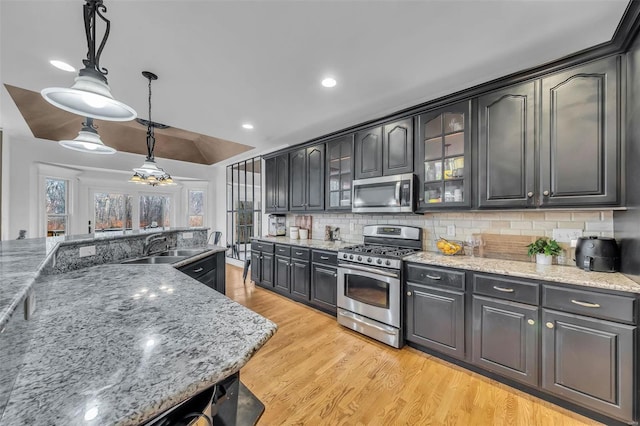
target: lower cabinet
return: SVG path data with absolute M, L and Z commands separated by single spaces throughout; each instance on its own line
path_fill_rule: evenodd
M 624 421 L 632 421 L 634 406 L 634 385 L 636 373 L 634 369 L 634 356 L 636 327 L 583 316 L 543 309 L 542 314 L 542 387 L 547 391 L 578 404 L 595 410 Z
M 205 258 L 178 268 L 182 272 L 213 289 L 225 295 L 225 255 L 223 251 L 219 253 L 213 254 Z
M 337 313 L 337 267 L 318 263 L 312 263 L 311 280 L 311 303 L 321 308 L 334 314 Z
M 273 283 L 274 256 L 272 253 L 268 253 L 264 252 L 262 255 L 261 263 L 260 267 L 261 271 L 261 280 L 259 283 L 262 287 L 272 288 L 274 284 Z
M 474 295 L 472 305 L 473 316 L 472 337 L 472 362 L 479 366 L 497 373 L 528 384 L 534 386 L 538 386 L 539 346 L 538 325 L 539 307 Z
M 274 288 L 279 292 L 287 294 L 290 293 L 291 284 L 290 281 L 290 258 L 281 256 L 275 256 L 274 271 Z
M 290 291 L 292 298 L 308 302 L 310 293 L 310 262 L 291 258 L 291 286 Z
M 406 287 L 407 294 L 406 301 L 406 340 L 457 358 L 465 358 L 465 302 L 464 292 L 452 291 L 408 283 Z

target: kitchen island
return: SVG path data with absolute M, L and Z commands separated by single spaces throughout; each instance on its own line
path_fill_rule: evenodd
M 136 265 L 104 264 L 68 272 L 34 277 L 38 271 L 31 271 L 31 284 L 25 276 L 20 285 L 12 284 L 11 307 L 8 302 L 4 304 L 5 330 L 0 336 L 0 363 L 13 366 L 12 372 L 0 368 L 0 395 L 4 395 L 4 408 L 0 422 L 2 426 L 32 424 L 134 425 L 147 421 L 237 372 L 276 331 L 275 324 L 182 273 L 170 265 Z M 21 294 L 32 291 L 37 294 L 37 308 L 29 321 L 23 321 Z M 3 243 L 2 257 L 14 252 L 6 247 L 17 245 Z M 23 351 L 6 347 L 22 345 Z M 38 244 L 22 242 L 18 247 Z M 3 278 L 2 291 L 6 290 Z

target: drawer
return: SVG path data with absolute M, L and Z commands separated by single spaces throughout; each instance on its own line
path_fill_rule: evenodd
M 274 244 L 260 241 L 252 241 L 251 245 L 252 251 L 260 251 L 269 253 L 273 253 L 274 251 Z
M 308 261 L 310 257 L 310 249 L 302 248 L 294 246 L 292 246 L 291 249 L 291 258 L 299 259 L 302 260 L 306 260 Z
M 179 268 L 180 271 L 184 273 L 193 278 L 198 278 L 215 269 L 216 269 L 216 262 L 215 255 L 210 256 L 190 264 L 185 265 Z
M 443 268 L 419 265 L 419 264 L 408 263 L 406 267 L 407 272 L 406 276 L 407 276 L 406 280 L 416 283 L 427 285 L 433 285 L 464 290 L 465 288 L 465 273 L 460 271 L 455 271 Z
M 337 252 L 322 251 L 314 250 L 312 252 L 312 262 L 316 263 L 320 263 L 327 264 L 333 266 L 337 266 Z
M 543 288 L 543 306 L 547 308 L 604 319 L 633 324 L 636 324 L 636 302 L 635 298 L 575 289 L 544 285 Z
M 512 279 L 487 275 L 474 274 L 473 283 L 473 293 L 527 304 L 534 305 L 539 305 L 539 284 L 527 282 Z
M 276 255 L 290 257 L 291 247 L 289 246 L 277 244 L 275 246 L 275 253 Z

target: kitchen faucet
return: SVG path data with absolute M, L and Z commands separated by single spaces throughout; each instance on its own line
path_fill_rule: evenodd
M 168 244 L 164 244 L 161 250 L 152 251 L 151 249 L 159 243 L 167 243 L 167 237 L 160 234 L 153 234 L 146 237 L 144 242 L 143 249 L 143 256 L 148 256 L 148 255 L 162 252 L 168 250 L 169 248 Z

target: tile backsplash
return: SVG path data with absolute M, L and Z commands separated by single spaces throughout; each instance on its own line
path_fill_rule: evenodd
M 613 237 L 613 212 L 610 210 L 564 211 L 533 211 L 437 212 L 420 215 L 367 215 L 347 213 L 323 213 L 313 214 L 312 239 L 324 239 L 324 230 L 327 225 L 340 228 L 340 234 L 343 241 L 358 243 L 362 241 L 363 226 L 371 224 L 395 224 L 419 227 L 423 229 L 424 249 L 428 251 L 437 251 L 435 244 L 440 236 L 454 240 L 464 240 L 473 234 L 485 233 L 509 235 L 525 235 L 553 237 L 553 230 L 559 228 L 582 229 L 584 235 L 591 235 Z M 450 224 L 455 226 L 455 237 L 447 236 L 447 228 Z M 287 217 L 287 227 L 292 226 L 296 215 L 290 213 Z

